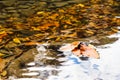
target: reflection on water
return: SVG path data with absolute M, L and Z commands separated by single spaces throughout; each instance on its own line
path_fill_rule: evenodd
M 43 45 L 38 45 L 37 50 L 38 48 L 39 53 L 40 54 L 36 55 L 35 60 L 34 62 L 29 63 L 27 68 L 26 68 L 22 70 L 27 71 L 22 74 L 25 77 L 23 78 L 16 78 L 11 77 L 8 79 L 13 80 L 120 80 L 120 61 L 119 63 L 120 57 L 119 59 L 120 53 L 120 49 L 119 51 L 120 45 L 119 46 L 120 40 L 120 33 L 118 33 L 108 37 L 118 37 L 119 39 L 115 42 L 112 44 L 103 45 L 103 47 L 106 47 L 108 48 L 105 48 L 98 47 L 97 49 L 100 54 L 101 59 L 94 59 L 90 58 L 87 60 L 82 60 L 77 57 L 70 52 L 64 52 L 62 53 L 66 56 L 65 57 L 61 57 L 57 58 L 53 57 L 49 57 L 49 59 L 56 59 L 56 60 L 61 62 L 59 66 L 55 65 L 44 65 L 43 60 L 42 61 L 40 60 L 46 57 L 46 51 L 47 51 Z M 110 46 L 108 47 L 107 46 Z

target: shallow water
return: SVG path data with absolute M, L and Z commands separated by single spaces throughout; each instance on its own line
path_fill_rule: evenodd
M 37 49 L 39 52 L 39 54 L 35 56 L 35 61 L 28 64 L 27 63 L 28 67 L 24 69 L 23 70 L 27 71 L 21 75 L 25 76 L 23 77 L 25 78 L 20 78 L 10 77 L 9 80 L 120 80 L 120 57 L 119 59 L 120 53 L 120 32 L 117 33 L 113 35 L 107 37 L 114 38 L 112 37 L 117 37 L 118 39 L 117 41 L 111 44 L 101 45 L 103 46 L 97 46 L 97 50 L 100 54 L 100 59 L 96 59 L 90 58 L 87 60 L 81 60 L 70 52 L 69 51 L 65 52 L 62 53 L 67 56 L 56 59 L 59 61 L 65 61 L 61 63 L 61 66 L 45 65 L 41 62 L 40 63 L 40 58 L 42 58 L 46 57 L 46 50 L 44 46 L 42 45 L 38 45 Z M 50 59 L 54 59 L 49 57 L 48 57 Z M 45 54 L 42 54 L 43 53 Z

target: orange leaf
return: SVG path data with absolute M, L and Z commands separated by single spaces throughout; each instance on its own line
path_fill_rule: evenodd
M 31 41 L 33 42 L 28 42 L 24 44 L 28 46 L 33 45 L 37 45 L 39 43 L 37 42 Z
M 93 58 L 99 59 L 100 57 L 96 50 L 94 49 L 92 45 L 87 45 L 89 46 L 82 44 L 80 48 L 81 52 L 82 55 Z
M 72 50 L 72 53 L 77 56 L 80 57 L 82 55 L 80 50 L 75 48 L 75 49 Z
M 7 33 L 5 31 L 1 31 L 3 32 L 0 32 L 0 39 L 1 39 L 6 36 L 7 36 Z

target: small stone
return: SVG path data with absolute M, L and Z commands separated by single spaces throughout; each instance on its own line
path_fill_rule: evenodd
M 16 8 L 14 7 L 8 7 L 4 9 L 8 10 L 14 10 Z
M 47 5 L 47 3 L 45 2 L 41 2 L 37 3 L 37 2 L 33 4 L 31 8 L 34 9 L 35 11 L 39 11 L 45 9 L 45 8 Z M 33 8 L 32 7 L 36 6 L 37 7 Z
M 0 19 L 6 19 L 8 17 L 7 14 L 0 14 Z
M 10 0 L 6 1 L 0 1 L 4 4 L 2 5 L 8 6 L 12 6 L 15 2 L 17 0 Z
M 1 20 L 0 19 L 0 24 L 5 24 L 5 21 Z
M 15 10 L 9 10 L 6 12 L 13 13 L 18 12 Z
M 25 5 L 19 5 L 18 8 L 23 9 L 29 8 L 31 6 Z
M 20 15 L 28 16 L 32 15 L 36 12 L 34 10 L 30 9 L 21 9 L 18 11 L 22 14 Z
M 47 3 L 45 2 L 40 2 L 39 5 L 42 6 L 42 7 L 47 5 Z
M 56 6 L 54 7 L 62 7 L 69 4 L 67 3 L 69 2 L 55 2 L 52 4 Z
M 8 11 L 4 9 L 1 9 L 2 14 L 3 13 L 6 13 Z
M 14 13 L 10 16 L 15 17 L 20 17 L 20 14 L 16 13 Z

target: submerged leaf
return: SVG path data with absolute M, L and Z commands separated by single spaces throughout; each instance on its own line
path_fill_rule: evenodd
M 22 42 L 18 39 L 20 38 L 15 38 L 14 37 L 13 42 L 17 43 L 21 43 Z
M 0 39 L 1 39 L 6 36 L 7 36 L 7 35 L 6 31 L 1 31 L 0 34 Z
M 79 4 L 76 6 L 85 7 L 84 4 Z
M 6 54 L 0 53 L 0 57 L 4 56 Z
M 3 77 L 7 75 L 7 71 L 5 70 L 1 73 L 1 77 L 2 75 Z
M 46 13 L 42 11 L 39 12 L 37 12 L 37 15 L 40 15 Z

